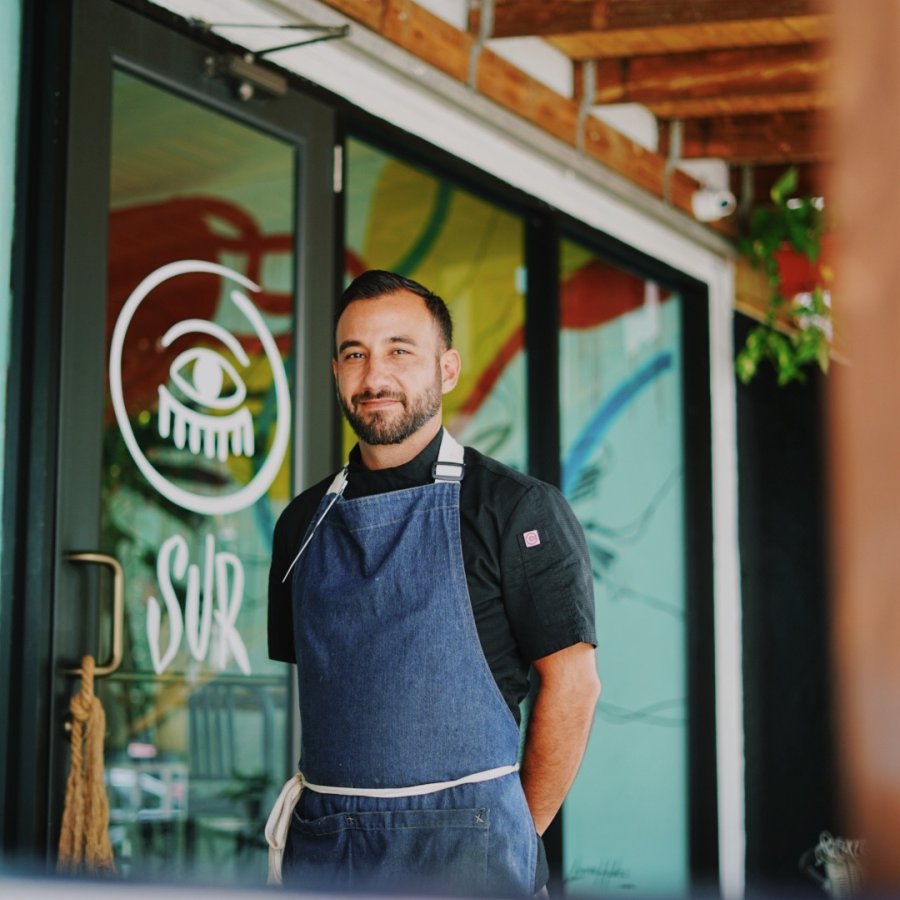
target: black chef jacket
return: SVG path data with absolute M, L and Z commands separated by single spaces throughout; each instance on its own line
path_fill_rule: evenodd
M 477 631 L 487 662 L 510 709 L 519 722 L 519 705 L 529 690 L 528 671 L 532 661 L 582 641 L 596 645 L 592 572 L 583 532 L 567 502 L 556 488 L 516 471 L 467 446 L 464 457 L 465 469 L 460 492 L 460 527 L 463 561 Z M 269 586 L 268 640 L 270 658 L 294 663 L 291 587 L 293 571 L 284 584 L 281 580 L 298 551 L 322 497 L 334 478 L 330 476 L 296 497 L 282 513 L 275 528 Z M 441 440 L 442 432 L 414 459 L 399 467 L 370 471 L 363 467 L 358 446 L 349 457 L 349 482 L 343 496 L 351 499 L 430 483 Z

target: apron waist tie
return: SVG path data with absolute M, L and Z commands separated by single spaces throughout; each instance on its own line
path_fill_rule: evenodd
M 502 777 L 517 772 L 520 766 L 516 763 L 470 774 L 454 780 L 397 788 L 359 788 L 324 786 L 307 782 L 300 771 L 285 783 L 275 803 L 265 826 L 265 836 L 269 847 L 268 884 L 282 884 L 282 859 L 294 808 L 304 788 L 322 794 L 379 798 L 395 798 L 425 795 L 465 784 L 482 782 Z
M 495 779 L 518 771 L 520 765 L 516 764 L 498 767 L 464 776 L 455 780 L 431 783 L 399 788 L 357 788 L 324 786 L 303 782 L 306 788 L 317 793 L 334 795 L 357 796 L 373 798 L 394 798 L 426 795 L 464 784 L 481 782 Z

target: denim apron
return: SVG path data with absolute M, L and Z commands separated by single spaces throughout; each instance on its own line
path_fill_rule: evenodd
M 346 468 L 324 496 L 296 561 L 292 595 L 301 715 L 301 759 L 294 794 L 299 793 L 284 844 L 282 870 L 285 883 L 307 889 L 405 891 L 523 896 L 534 894 L 538 840 L 517 772 L 519 729 L 492 676 L 478 638 L 467 587 L 460 542 L 459 501 L 463 448 L 445 430 L 432 484 L 350 500 L 341 497 L 347 479 Z

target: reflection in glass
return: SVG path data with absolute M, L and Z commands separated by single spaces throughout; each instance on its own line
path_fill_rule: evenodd
M 106 752 L 113 846 L 119 871 L 138 878 L 263 884 L 267 867 L 262 824 L 283 776 L 288 771 L 289 673 L 283 665 L 268 661 L 266 645 L 267 574 L 274 520 L 291 496 L 289 370 L 294 304 L 294 148 L 271 137 L 121 72 L 114 76 L 107 313 L 108 387 L 103 443 L 102 546 L 126 568 L 125 663 L 100 689 L 109 722 Z
M 604 688 L 584 763 L 564 808 L 564 871 L 569 892 L 589 894 L 677 894 L 688 889 L 687 705 L 682 414 L 681 298 L 603 261 L 575 243 L 565 241 L 561 253 L 560 386 L 563 490 L 584 527 L 591 554 L 597 606 L 598 666 Z

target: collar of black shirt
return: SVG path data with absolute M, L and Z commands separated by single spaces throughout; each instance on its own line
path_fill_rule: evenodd
M 432 441 L 415 457 L 403 465 L 387 469 L 369 470 L 364 467 L 358 444 L 351 450 L 348 458 L 349 470 L 348 496 L 362 496 L 426 484 L 432 481 L 432 467 L 438 456 L 444 429 L 440 429 Z

